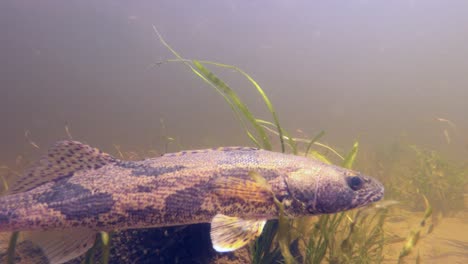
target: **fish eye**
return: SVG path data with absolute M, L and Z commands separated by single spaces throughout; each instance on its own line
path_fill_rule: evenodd
M 347 182 L 350 188 L 355 191 L 359 190 L 362 186 L 363 184 L 363 180 L 358 176 L 352 176 L 354 177 L 349 177 Z

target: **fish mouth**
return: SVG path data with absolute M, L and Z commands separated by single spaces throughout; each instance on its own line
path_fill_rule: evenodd
M 384 188 L 383 184 L 378 181 L 374 179 L 369 179 L 368 177 L 368 182 L 369 186 L 368 187 L 364 189 L 358 194 L 353 203 L 355 207 L 363 207 L 380 200 L 384 197 Z
M 384 197 L 385 188 L 384 188 L 383 184 L 376 180 L 374 180 L 372 189 L 374 190 L 364 199 L 369 201 L 367 204 L 379 201 L 380 200 Z

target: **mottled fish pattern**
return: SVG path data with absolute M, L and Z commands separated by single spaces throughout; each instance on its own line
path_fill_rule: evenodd
M 29 231 L 33 232 L 58 230 L 83 229 L 95 232 L 127 229 L 169 226 L 211 222 L 215 216 L 234 217 L 248 221 L 277 218 L 278 210 L 270 193 L 284 203 L 286 212 L 293 216 L 312 214 L 332 213 L 366 205 L 382 198 L 384 188 L 378 181 L 357 172 L 326 164 L 307 158 L 245 147 L 232 147 L 178 152 L 140 161 L 122 161 L 91 147 L 76 141 L 60 141 L 34 166 L 21 177 L 9 195 L 0 198 L 0 232 L 17 231 Z M 253 171 L 262 176 L 271 188 L 271 193 L 261 188 L 249 175 Z

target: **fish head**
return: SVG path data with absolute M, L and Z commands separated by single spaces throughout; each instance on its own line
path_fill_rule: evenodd
M 292 215 L 298 216 L 336 213 L 343 211 L 364 206 L 377 201 L 383 197 L 384 191 L 384 187 L 378 180 L 355 171 L 332 165 L 322 164 L 313 164 L 302 168 L 290 174 L 285 180 L 287 187 L 288 196 L 285 201 L 285 210 Z

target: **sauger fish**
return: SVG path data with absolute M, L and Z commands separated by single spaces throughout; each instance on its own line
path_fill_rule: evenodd
M 363 206 L 382 199 L 384 188 L 377 180 L 354 171 L 302 157 L 246 147 L 233 147 L 179 152 L 139 161 L 122 161 L 87 145 L 74 141 L 60 141 L 50 148 L 47 154 L 22 176 L 7 195 L 0 198 L 0 231 L 5 242 L 7 232 L 20 231 L 20 239 L 17 244 L 16 262 L 53 263 L 62 263 L 84 254 L 92 245 L 98 232 L 139 228 L 162 227 L 200 223 L 211 223 L 211 236 L 214 249 L 220 252 L 232 251 L 245 245 L 260 235 L 267 220 L 277 218 L 279 213 L 276 201 L 283 203 L 285 213 L 293 217 L 333 213 Z M 258 173 L 268 183 L 268 188 L 251 177 L 252 172 Z

